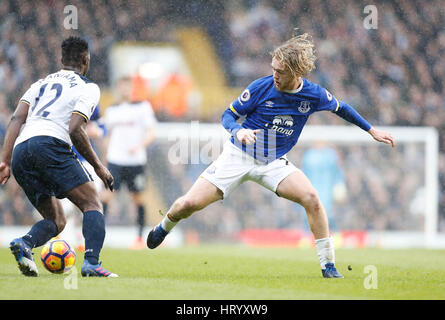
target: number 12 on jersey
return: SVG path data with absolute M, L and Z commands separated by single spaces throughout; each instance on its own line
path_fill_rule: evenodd
M 47 111 L 44 111 L 55 102 L 61 95 L 63 87 L 60 83 L 54 83 L 51 87 L 50 91 L 54 90 L 57 92 L 56 93 L 55 97 L 39 109 L 36 114 L 38 116 L 43 115 L 41 116 L 46 117 L 51 113 Z M 41 86 L 39 93 L 39 96 L 37 97 L 34 105 L 31 110 L 33 113 L 39 103 L 40 99 L 43 95 L 48 84 L 49 83 L 46 83 Z

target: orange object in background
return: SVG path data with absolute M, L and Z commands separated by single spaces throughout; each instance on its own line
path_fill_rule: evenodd
M 186 232 L 185 239 L 186 244 L 190 246 L 198 246 L 200 242 L 199 235 L 197 231 L 195 230 L 190 230 Z
M 193 87 L 192 81 L 185 76 L 173 73 L 169 75 L 159 87 L 153 100 L 153 103 L 155 110 L 162 112 L 171 117 L 178 118 L 185 116 L 188 108 L 188 94 L 192 91 Z
M 150 86 L 149 81 L 145 78 L 138 74 L 136 74 L 131 78 L 132 82 L 132 86 L 131 101 L 139 102 L 140 101 L 148 101 L 150 98 Z

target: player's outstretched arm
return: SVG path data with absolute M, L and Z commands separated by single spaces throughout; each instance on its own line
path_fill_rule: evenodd
M 394 147 L 395 143 L 393 136 L 389 133 L 384 131 L 373 128 L 355 109 L 346 103 L 340 100 L 339 105 L 339 109 L 335 113 L 347 121 L 354 124 L 358 126 L 369 133 L 376 141 L 385 143 L 390 144 Z
M 76 113 L 73 113 L 69 126 L 69 132 L 71 140 L 73 144 L 77 150 L 93 167 L 96 173 L 101 179 L 104 183 L 104 185 L 112 191 L 113 189 L 113 178 L 111 174 L 107 168 L 101 162 L 91 146 L 89 138 L 86 131 L 86 122 L 84 117 Z
M 25 123 L 28 114 L 29 104 L 23 101 L 20 101 L 8 125 L 1 154 L 0 171 L 0 182 L 3 186 L 7 182 L 10 176 L 10 167 L 12 156 L 13 147 L 16 140 L 20 132 L 21 126 Z
M 388 144 L 391 144 L 393 148 L 395 145 L 395 141 L 393 137 L 390 133 L 380 130 L 379 130 L 372 127 L 371 128 L 368 132 L 376 141 L 381 142 Z

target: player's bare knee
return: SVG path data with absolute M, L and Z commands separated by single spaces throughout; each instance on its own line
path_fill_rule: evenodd
M 302 198 L 301 203 L 306 209 L 310 209 L 310 212 L 318 212 L 321 208 L 321 203 L 319 198 L 318 193 L 315 189 L 311 190 L 307 190 Z
M 193 204 L 190 200 L 184 197 L 182 197 L 178 199 L 178 202 L 180 209 L 181 207 L 180 211 L 188 211 L 192 208 Z
M 181 213 L 181 218 L 185 218 L 190 216 L 195 211 L 199 210 L 199 206 L 198 202 L 194 199 L 189 197 L 181 197 L 176 201 L 178 206 Z
M 187 208 L 192 211 L 194 212 L 200 210 L 204 207 L 199 199 L 193 198 L 187 198 L 186 200 Z
M 84 213 L 88 211 L 98 211 L 102 213 L 103 213 L 103 207 L 101 201 L 99 201 L 99 199 L 92 198 L 94 199 L 88 199 L 84 201 L 81 205 L 80 210 Z
M 89 205 L 89 207 L 87 211 L 98 211 L 102 213 L 103 215 L 103 206 L 101 202 L 99 201 L 92 201 Z

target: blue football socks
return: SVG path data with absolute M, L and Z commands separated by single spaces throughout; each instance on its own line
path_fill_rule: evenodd
M 83 220 L 82 232 L 85 239 L 85 259 L 91 264 L 95 265 L 99 263 L 99 256 L 104 242 L 105 236 L 105 220 L 103 214 L 98 211 L 92 210 L 84 213 Z
M 52 220 L 47 219 L 43 219 L 32 226 L 31 230 L 24 236 L 22 238 L 25 243 L 32 248 L 38 247 L 44 245 L 47 241 L 56 236 L 59 232 L 56 223 Z

